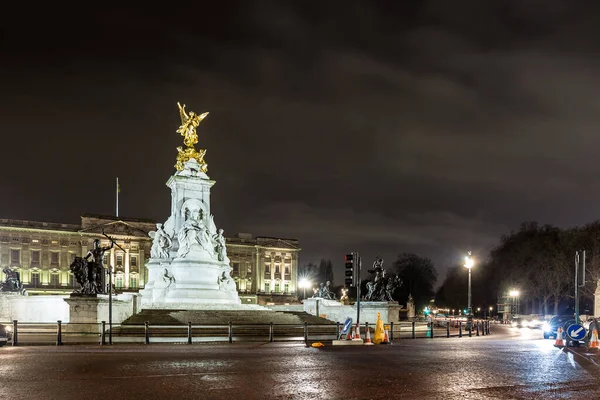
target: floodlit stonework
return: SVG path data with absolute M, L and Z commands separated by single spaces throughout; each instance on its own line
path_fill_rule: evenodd
M 87 214 L 81 217 L 81 224 L 69 224 L 8 219 L 0 219 L 0 279 L 4 280 L 3 267 L 7 266 L 20 272 L 22 282 L 30 295 L 68 295 L 78 286 L 68 268 L 73 257 L 86 255 L 95 238 L 101 239 L 103 247 L 109 244 L 102 231 L 114 238 L 127 253 L 115 247 L 105 256 L 105 265 L 115 265 L 115 285 L 118 291 L 133 292 L 143 289 L 147 281 L 147 271 L 145 266 L 150 257 L 152 240 L 147 233 L 156 229 L 156 222 L 152 220 Z M 290 303 L 296 299 L 299 244 L 297 240 L 271 237 L 255 237 L 248 233 L 241 233 L 226 238 L 228 256 L 232 269 L 231 274 L 243 304 Z

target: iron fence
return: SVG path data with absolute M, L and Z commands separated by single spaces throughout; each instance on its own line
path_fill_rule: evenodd
M 8 343 L 14 346 L 23 345 L 105 344 L 134 343 L 148 344 L 155 343 L 185 343 L 189 344 L 215 342 L 229 343 L 240 342 L 259 342 L 302 341 L 306 343 L 313 341 L 331 341 L 340 338 L 342 327 L 341 323 L 323 324 L 278 324 L 272 323 L 264 324 L 238 324 L 231 322 L 224 324 L 194 324 L 190 321 L 186 324 L 151 324 L 147 322 L 140 324 L 112 324 L 112 328 L 105 320 L 99 323 L 64 323 L 60 321 L 53 323 L 21 322 L 15 320 L 4 324 L 13 328 Z M 471 327 L 462 322 L 455 324 L 448 322 L 429 323 L 416 321 L 385 324 L 389 332 L 389 341 L 425 338 L 439 338 L 483 336 L 490 334 L 490 320 L 474 321 Z M 376 326 L 367 322 L 358 327 L 358 335 L 365 338 L 367 328 L 372 336 Z

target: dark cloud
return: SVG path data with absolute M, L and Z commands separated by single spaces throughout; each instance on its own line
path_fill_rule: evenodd
M 169 190 L 163 185 L 173 171 L 178 123 L 176 101 L 185 102 L 191 110 L 212 112 L 199 128 L 200 144 L 208 149 L 209 175 L 218 182 L 211 193 L 216 221 L 229 232 L 249 231 L 255 234 L 299 238 L 304 251 L 301 263 L 331 257 L 340 269 L 343 252 L 359 250 L 368 258 L 384 254 L 389 265 L 401 251 L 414 251 L 433 258 L 441 272 L 471 248 L 482 258 L 499 237 L 525 219 L 570 226 L 596 219 L 595 200 L 600 193 L 593 183 L 599 168 L 595 162 L 600 137 L 594 133 L 599 124 L 597 22 L 600 9 L 596 2 L 532 1 L 439 1 L 393 2 L 229 2 L 182 9 L 104 9 L 81 17 L 54 7 L 28 12 L 27 25 L 19 15 L 24 10 L 8 9 L 0 34 L 2 40 L 0 114 L 4 153 L 0 161 L 3 217 L 73 222 L 84 212 L 113 213 L 115 176 L 121 177 L 121 213 L 164 220 L 169 212 Z

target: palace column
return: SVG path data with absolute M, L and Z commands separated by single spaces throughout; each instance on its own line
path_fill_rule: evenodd
M 125 273 L 124 280 L 125 278 L 124 286 L 125 288 L 129 288 L 129 284 L 130 280 L 129 278 L 130 268 L 130 249 L 126 247 L 124 256 L 125 258 L 124 263 L 125 261 Z

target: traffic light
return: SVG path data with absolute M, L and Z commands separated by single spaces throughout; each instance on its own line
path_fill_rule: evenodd
M 345 284 L 348 286 L 355 286 L 355 274 L 356 260 L 355 253 L 345 254 Z

